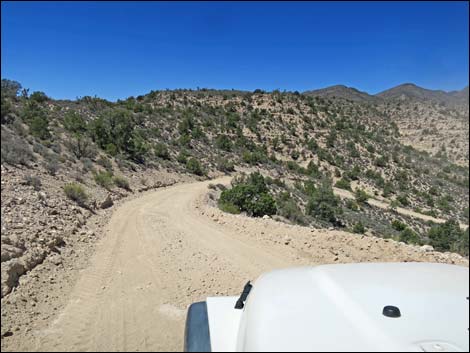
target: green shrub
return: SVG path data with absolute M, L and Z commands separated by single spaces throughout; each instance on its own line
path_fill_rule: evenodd
M 366 177 L 374 181 L 377 186 L 383 188 L 385 185 L 385 181 L 382 176 L 380 172 L 375 172 L 374 170 L 370 169 L 368 169 L 365 174 Z
M 410 203 L 406 194 L 401 194 L 397 196 L 396 200 L 403 206 L 405 206 L 405 207 L 410 205 Z
M 469 250 L 468 227 L 465 233 L 460 228 L 459 223 L 455 220 L 449 220 L 443 224 L 439 224 L 432 226 L 428 232 L 428 238 L 430 239 L 430 243 L 436 250 L 441 251 L 451 251 L 458 252 L 466 256 L 469 254 Z
M 36 160 L 28 144 L 23 140 L 8 132 L 2 128 L 1 133 L 1 163 L 7 163 L 11 165 L 23 165 L 27 166 L 29 162 Z
M 131 160 L 137 163 L 144 164 L 147 157 L 150 147 L 149 143 L 146 140 L 143 135 L 144 134 L 142 131 L 134 130 L 131 135 L 128 143 L 126 146 L 125 151 Z
M 278 209 L 277 214 L 286 218 L 297 224 L 306 224 L 305 216 L 303 214 L 301 210 L 288 192 L 284 192 L 279 195 L 276 201 L 277 209 Z
M 336 182 L 335 186 L 339 188 L 347 190 L 351 190 L 351 188 L 350 181 L 346 179 L 343 177 Z
M 308 174 L 308 170 L 302 167 L 297 163 L 293 161 L 287 161 L 286 164 L 287 168 L 292 171 L 301 174 Z
M 452 208 L 450 203 L 452 200 L 453 199 L 449 196 L 451 195 L 447 195 L 437 199 L 436 206 L 441 210 L 445 212 L 447 212 L 451 211 Z
M 363 190 L 358 188 L 355 192 L 355 198 L 358 203 L 361 204 L 366 203 L 369 197 L 369 195 Z
M 375 159 L 374 164 L 377 166 L 382 168 L 387 166 L 388 158 L 387 158 L 384 156 L 380 156 L 380 157 Z
M 243 161 L 249 164 L 253 165 L 257 165 L 257 164 L 266 162 L 268 159 L 266 155 L 262 152 L 260 151 L 248 152 L 250 151 L 245 151 L 242 153 L 242 157 Z
M 366 233 L 365 232 L 365 228 L 363 224 L 360 221 L 356 223 L 353 228 L 353 233 L 362 234 Z
M 215 143 L 217 148 L 221 149 L 225 151 L 231 151 L 232 147 L 232 143 L 229 137 L 225 135 L 219 135 L 216 139 Z
M 48 100 L 49 99 L 45 93 L 44 92 L 36 91 L 30 95 L 30 99 L 39 103 L 42 103 Z
M 360 157 L 359 151 L 356 148 L 354 143 L 350 141 L 349 141 L 346 146 L 349 152 L 349 154 L 352 158 L 356 158 Z
M 468 223 L 469 219 L 469 207 L 467 207 L 463 210 L 462 214 L 463 218 L 465 218 L 467 221 Z
M 318 178 L 322 177 L 322 173 L 319 168 L 319 165 L 316 164 L 312 161 L 311 160 L 307 166 L 307 170 L 308 174 L 309 175 L 314 178 Z
M 141 128 L 136 128 L 138 125 L 138 116 L 134 116 L 129 110 L 121 108 L 106 109 L 95 119 L 88 124 L 88 130 L 94 141 L 99 147 L 103 149 L 109 154 L 113 156 L 120 154 L 137 163 L 144 163 L 149 151 L 149 145 L 145 137 L 149 132 Z
M 300 155 L 299 151 L 295 150 L 294 149 L 291 153 L 291 157 L 293 160 L 297 160 L 300 156 Z
M 183 147 L 190 148 L 191 148 L 191 139 L 192 139 L 190 135 L 188 134 L 182 134 L 178 140 L 178 144 Z
M 353 168 L 344 173 L 345 174 L 345 178 L 347 178 L 351 180 L 358 180 L 360 176 L 361 172 L 359 166 L 355 165 Z
M 182 164 L 186 164 L 187 160 L 189 156 L 189 154 L 185 149 L 181 150 L 177 157 L 177 161 Z
M 60 168 L 59 160 L 58 156 L 54 155 L 48 154 L 45 158 L 43 162 L 43 166 L 49 174 L 55 176 L 58 171 Z
M 319 218 L 319 219 L 333 223 L 337 221 L 337 216 L 342 213 L 341 208 L 338 207 L 339 203 L 339 199 L 335 196 L 332 188 L 330 183 L 326 181 L 323 181 L 320 186 L 313 191 L 311 196 L 307 204 L 306 209 L 307 214 Z
M 13 111 L 13 106 L 10 100 L 5 99 L 3 94 L 2 93 L 1 100 L 1 124 L 4 124 L 13 122 L 14 120 L 11 114 Z
M 367 151 L 371 153 L 375 153 L 375 147 L 373 145 L 369 144 L 366 146 Z
M 1 79 L 1 92 L 2 96 L 8 97 L 11 98 L 15 98 L 19 93 L 22 87 L 22 85 L 18 82 L 13 80 L 5 79 Z
M 96 171 L 94 167 L 93 161 L 91 159 L 87 158 L 82 158 L 81 161 L 83 166 L 82 168 L 83 172 L 87 173 L 90 171 L 96 172 L 94 171 Z
M 403 231 L 407 226 L 406 224 L 401 222 L 398 220 L 393 220 L 391 224 L 393 229 L 397 230 L 398 231 Z
M 94 179 L 97 184 L 102 187 L 108 190 L 111 189 L 114 183 L 113 179 L 113 175 L 111 172 L 107 171 L 100 171 L 94 175 Z
M 238 214 L 241 212 L 239 208 L 239 207 L 233 204 L 220 201 L 219 200 L 218 205 L 219 207 L 222 211 L 233 214 Z
M 307 146 L 310 151 L 314 152 L 318 149 L 318 145 L 316 141 L 314 139 L 310 139 L 307 143 Z
M 157 143 L 154 148 L 155 154 L 157 157 L 168 160 L 170 159 L 170 157 L 168 149 L 166 145 L 162 143 Z
M 408 244 L 421 244 L 421 240 L 418 234 L 414 232 L 414 231 L 407 227 L 400 233 L 400 241 L 404 242 Z
M 76 134 L 67 140 L 65 144 L 77 159 L 86 158 L 94 158 L 97 152 L 96 148 L 92 142 L 88 137 L 79 135 L 80 134 Z
M 74 201 L 79 205 L 83 207 L 85 206 L 88 200 L 88 196 L 83 188 L 80 184 L 74 183 L 70 183 L 64 186 L 64 192 L 68 198 Z
M 104 156 L 102 156 L 97 160 L 97 164 L 98 164 L 105 168 L 105 170 L 111 172 L 112 174 L 113 168 L 113 167 L 110 159 Z
M 346 199 L 345 204 L 345 206 L 349 209 L 353 211 L 358 211 L 359 209 L 358 205 L 355 201 L 350 199 Z
M 66 113 L 65 112 L 63 123 L 65 129 L 70 132 L 76 134 L 84 134 L 87 130 L 87 123 L 85 119 L 78 113 L 75 111 L 70 111 Z
M 112 156 L 116 156 L 118 153 L 118 149 L 116 145 L 112 143 L 109 143 L 104 146 L 104 148 L 105 152 L 110 155 Z
M 201 176 L 204 175 L 204 172 L 201 165 L 198 160 L 195 159 L 195 158 L 191 158 L 187 160 L 186 165 L 187 170 L 193 174 Z
M 46 117 L 42 115 L 38 115 L 38 116 L 33 117 L 28 123 L 32 135 L 42 140 L 45 140 L 51 137 L 51 135 L 48 128 L 48 122 Z
M 389 182 L 385 182 L 384 186 L 383 187 L 382 195 L 383 197 L 387 197 L 394 192 L 393 185 Z
M 219 171 L 226 172 L 233 172 L 235 169 L 235 167 L 233 162 L 227 159 L 223 158 L 218 158 L 217 161 L 217 168 Z
M 246 212 L 251 216 L 258 217 L 275 214 L 277 210 L 276 204 L 265 183 L 263 176 L 258 173 L 253 173 L 248 177 L 236 182 L 231 189 L 227 189 L 222 192 L 219 201 L 219 206 L 221 205 L 226 208 L 229 207 L 233 209 L 237 208 L 240 211 Z
M 128 191 L 131 191 L 130 186 L 128 181 L 125 177 L 121 176 L 115 176 L 113 179 L 113 180 L 117 187 L 124 189 Z
M 41 188 L 41 181 L 39 177 L 30 175 L 29 174 L 24 177 L 24 181 L 26 185 L 33 186 L 33 187 L 35 191 L 39 191 Z

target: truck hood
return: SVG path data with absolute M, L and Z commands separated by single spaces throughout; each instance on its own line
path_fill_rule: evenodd
M 243 310 L 232 309 L 226 314 L 231 326 L 226 329 L 219 324 L 225 320 L 212 320 L 211 339 L 217 340 L 214 330 L 226 333 L 225 342 L 231 346 L 222 347 L 223 342 L 215 343 L 213 350 L 262 351 L 468 351 L 469 347 L 469 272 L 468 268 L 452 265 L 424 263 L 365 263 L 361 264 L 326 265 L 273 271 L 257 278 Z M 211 301 L 208 297 L 209 319 L 211 324 Z M 237 298 L 225 298 L 226 302 L 234 303 Z M 384 310 L 388 305 L 392 310 Z

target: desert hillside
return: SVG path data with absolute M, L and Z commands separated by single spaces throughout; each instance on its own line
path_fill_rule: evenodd
M 224 277 L 229 271 L 237 282 L 274 266 L 363 261 L 428 261 L 454 263 L 468 266 L 468 209 L 469 185 L 468 162 L 468 99 L 461 92 L 443 93 L 455 97 L 449 105 L 432 98 L 382 94 L 368 99 L 366 93 L 340 86 L 326 92 L 252 92 L 210 89 L 157 91 L 115 102 L 88 96 L 73 101 L 52 99 L 42 92 L 30 92 L 14 81 L 2 80 L 1 145 L 2 285 L 2 348 L 10 350 L 21 342 L 24 348 L 59 349 L 58 337 L 72 337 L 89 322 L 84 312 L 81 323 L 73 324 L 71 319 L 79 310 L 68 302 L 79 297 L 92 303 L 87 310 L 106 304 L 100 291 L 107 291 L 106 278 L 126 268 L 127 260 L 147 248 L 136 266 L 142 269 L 147 258 L 169 271 L 147 274 L 156 278 L 186 271 L 215 273 L 212 283 L 196 284 L 187 273 L 176 281 L 180 288 L 166 288 L 160 284 L 147 291 L 157 290 L 168 302 L 182 289 L 189 296 L 176 298 L 174 304 L 160 303 L 161 322 L 180 328 L 182 311 L 188 303 L 209 294 L 238 292 L 238 287 Z M 51 325 L 58 312 L 63 312 L 64 327 Z M 106 296 L 130 289 L 116 286 Z M 158 245 L 165 249 L 165 257 L 150 247 Z M 85 282 L 94 276 L 100 280 L 99 285 Z M 134 228 L 128 230 L 120 218 L 127 219 Z M 86 278 L 78 276 L 80 268 L 89 272 Z M 139 274 L 127 272 L 129 282 Z M 92 345 L 75 348 L 94 349 L 92 342 L 80 342 Z M 175 338 L 168 338 L 165 347 L 173 345 Z M 194 241 L 191 228 L 200 236 Z M 182 261 L 193 256 L 194 262 Z M 159 238 L 150 239 L 153 231 Z M 155 343 L 141 349 L 157 347 Z

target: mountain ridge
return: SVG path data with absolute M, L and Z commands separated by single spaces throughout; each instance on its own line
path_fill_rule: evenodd
M 361 91 L 356 88 L 343 85 L 336 85 L 314 90 L 309 90 L 302 93 L 305 95 L 323 97 L 335 97 L 352 100 L 358 102 L 381 103 L 391 100 L 407 100 L 424 102 L 425 101 L 432 101 L 441 103 L 445 105 L 457 105 L 468 104 L 469 96 L 469 85 L 460 90 L 449 91 L 439 90 L 433 90 L 421 87 L 413 83 L 403 83 L 375 94 L 371 94 Z

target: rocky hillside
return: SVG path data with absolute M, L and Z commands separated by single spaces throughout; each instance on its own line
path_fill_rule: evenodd
M 388 103 L 382 107 L 391 117 L 396 123 L 400 131 L 400 135 L 399 140 L 403 143 L 414 147 L 419 150 L 425 151 L 438 158 L 442 156 L 462 166 L 469 167 L 469 114 L 468 105 L 459 105 L 454 108 L 433 103 L 429 101 L 412 101 L 407 103 L 393 102 Z
M 429 90 L 410 83 L 406 83 L 384 91 L 375 95 L 371 95 L 346 86 L 334 86 L 318 90 L 305 92 L 306 95 L 327 98 L 342 98 L 347 100 L 372 104 L 387 115 L 398 126 L 400 133 L 399 140 L 403 143 L 436 156 L 444 155 L 455 163 L 464 166 L 469 166 L 468 144 L 469 138 L 469 95 L 468 86 L 461 90 L 448 92 L 440 90 Z
M 110 206 L 115 200 L 142 190 L 183 180 L 203 179 L 244 170 L 259 171 L 270 177 L 265 181 L 274 200 L 276 216 L 283 221 L 321 228 L 334 228 L 424 245 L 468 255 L 468 233 L 460 232 L 459 224 L 468 224 L 468 169 L 453 163 L 453 157 L 466 146 L 457 131 L 466 127 L 463 115 L 452 117 L 463 122 L 451 129 L 456 133 L 455 142 L 449 141 L 446 152 L 426 153 L 429 138 L 437 135 L 423 133 L 424 129 L 433 129 L 424 120 L 436 106 L 431 103 L 376 103 L 287 92 L 191 90 L 157 91 L 113 103 L 96 97 L 83 97 L 74 101 L 51 99 L 41 92 L 29 92 L 13 81 L 3 80 L 2 87 L 1 140 L 2 194 L 2 297 L 16 286 L 21 275 L 46 259 L 62 252 L 67 245 L 94 236 L 79 228 L 88 217 Z M 435 223 L 396 212 L 398 207 L 450 223 L 440 229 Z M 414 138 L 406 133 L 414 129 L 423 137 L 421 151 L 401 143 Z M 423 119 L 422 127 L 407 126 L 409 120 L 418 115 Z M 343 191 L 353 194 L 353 199 L 332 197 L 331 190 L 338 195 Z M 388 205 L 388 209 L 374 207 L 372 200 Z M 323 206 L 333 213 L 335 217 L 325 217 Z M 461 153 L 460 160 L 468 162 L 468 154 Z M 445 115 L 436 110 L 432 119 Z M 468 137 L 468 112 L 466 129 Z M 436 126 L 439 133 L 443 126 Z

